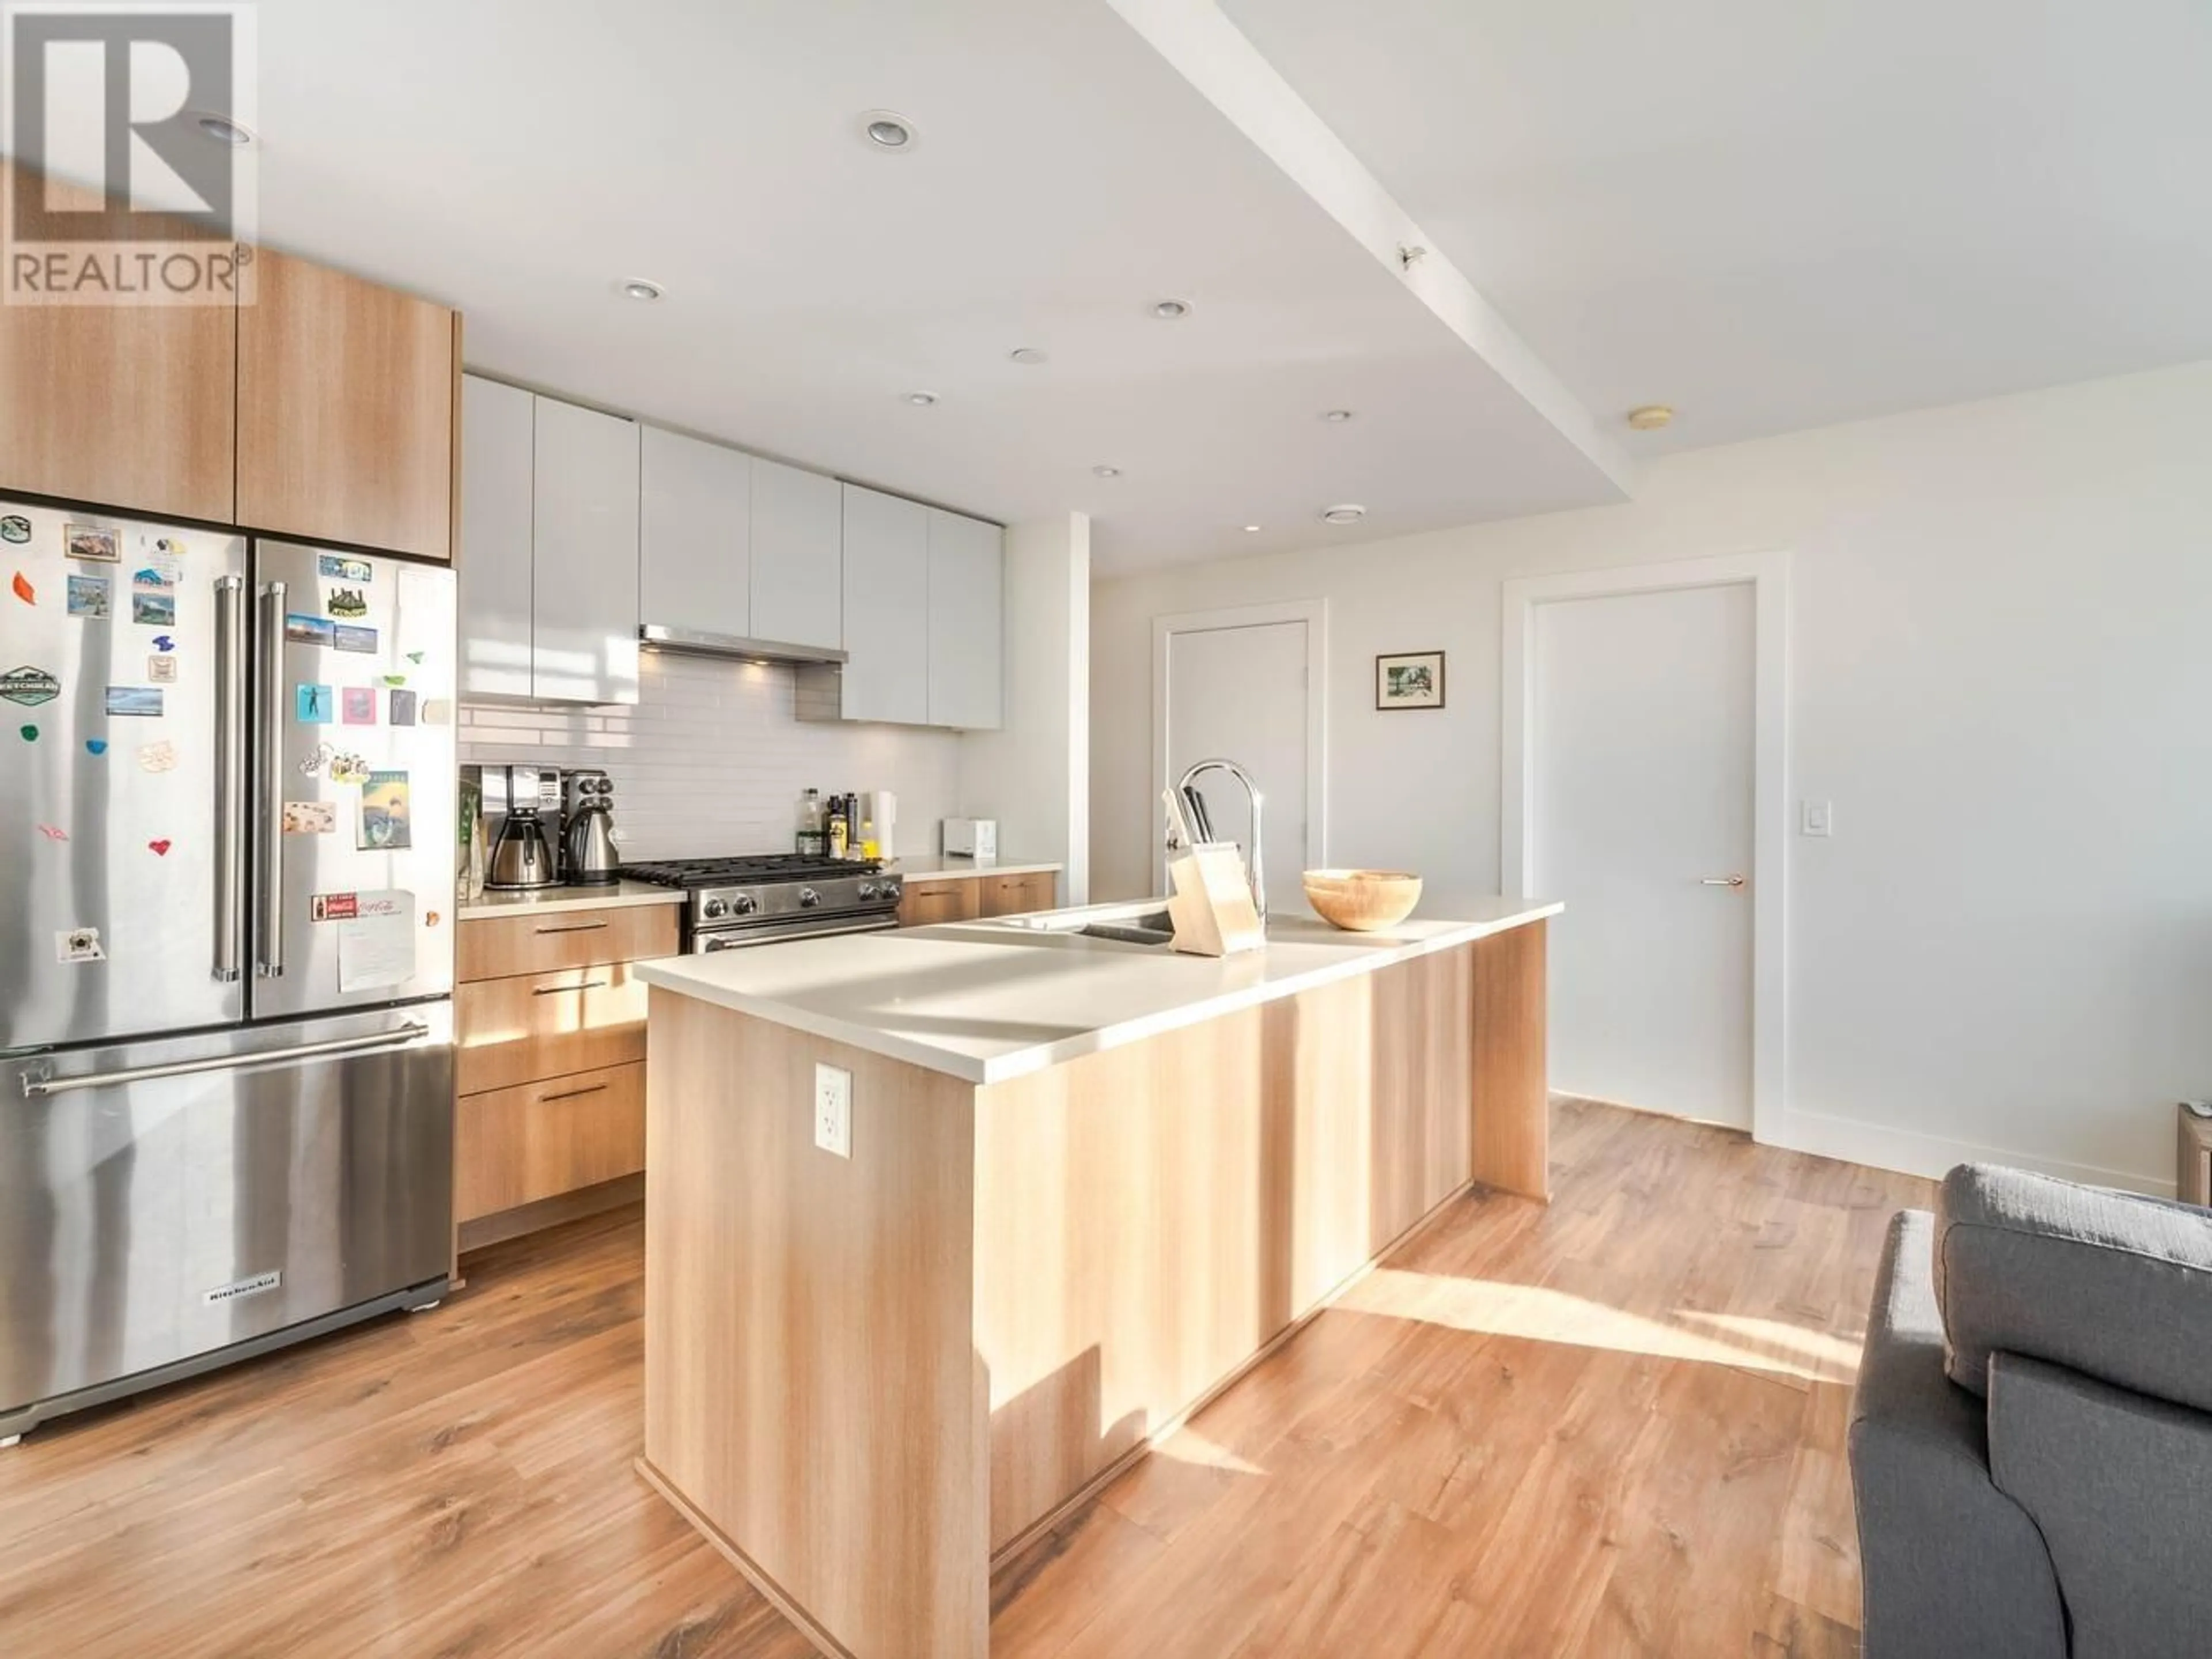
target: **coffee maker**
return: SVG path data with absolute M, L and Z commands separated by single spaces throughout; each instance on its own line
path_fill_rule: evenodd
M 483 767 L 480 775 L 483 814 L 487 823 L 498 819 L 483 884 L 488 890 L 526 890 L 552 887 L 559 882 L 556 858 L 544 819 L 558 811 L 562 799 L 560 775 L 556 769 L 526 766 Z
M 572 886 L 597 886 L 614 884 L 618 878 L 619 857 L 611 818 L 613 783 L 605 771 L 576 769 L 564 774 L 562 781 L 561 875 Z

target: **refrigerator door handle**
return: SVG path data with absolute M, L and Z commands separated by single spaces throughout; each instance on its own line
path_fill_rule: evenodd
M 261 589 L 257 669 L 261 720 L 261 763 L 256 782 L 258 934 L 255 972 L 261 978 L 280 978 L 283 973 L 282 804 L 284 766 L 282 678 L 287 588 L 282 581 L 270 581 Z
M 243 854 L 240 814 L 243 786 L 245 672 L 239 641 L 242 620 L 242 578 L 230 574 L 215 581 L 216 864 L 214 978 L 225 983 L 239 981 L 244 929 L 242 907 Z
M 21 1087 L 24 1098 L 33 1099 L 89 1089 L 118 1086 L 143 1081 L 218 1071 L 249 1069 L 343 1054 L 356 1054 L 406 1046 L 430 1035 L 428 1026 L 416 1020 L 386 1031 L 246 1054 L 222 1055 L 96 1073 L 58 1077 L 21 1073 Z

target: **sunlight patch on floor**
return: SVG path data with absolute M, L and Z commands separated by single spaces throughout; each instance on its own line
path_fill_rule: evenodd
M 1218 1468 L 1237 1474 L 1259 1475 L 1267 1472 L 1233 1451 L 1186 1427 L 1153 1447 L 1154 1455 L 1200 1467 Z
M 1684 1310 L 1673 1316 L 1685 1323 L 1662 1322 L 1542 1286 L 1432 1275 L 1384 1267 L 1374 1271 L 1336 1304 L 1344 1310 L 1414 1320 L 1465 1331 L 1765 1371 L 1811 1382 L 1849 1382 L 1856 1376 L 1858 1346 L 1826 1334 L 1765 1319 Z

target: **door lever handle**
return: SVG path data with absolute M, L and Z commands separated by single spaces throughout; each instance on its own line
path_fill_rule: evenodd
M 1747 884 L 1746 878 L 1741 874 L 1732 874 L 1725 877 L 1701 878 L 1700 884 L 1709 886 L 1722 886 L 1738 890 Z

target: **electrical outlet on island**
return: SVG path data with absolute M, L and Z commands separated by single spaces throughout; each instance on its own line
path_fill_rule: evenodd
M 848 1071 L 817 1062 L 815 1076 L 814 1101 L 814 1145 L 838 1157 L 849 1159 L 851 1155 L 852 1075 Z

